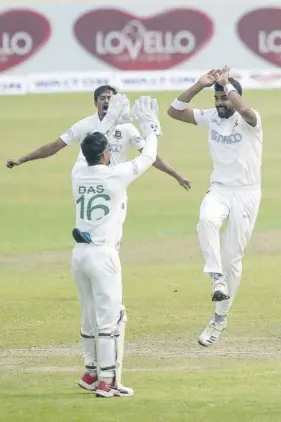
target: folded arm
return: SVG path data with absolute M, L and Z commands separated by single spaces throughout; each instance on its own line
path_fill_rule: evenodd
M 202 75 L 199 79 L 195 84 L 185 91 L 177 98 L 172 102 L 170 107 L 168 110 L 168 115 L 173 118 L 177 120 L 196 125 L 197 123 L 194 117 L 193 109 L 191 108 L 190 103 L 193 98 L 206 87 L 212 86 L 217 80 L 221 72 L 219 69 L 212 69 L 206 74 Z
M 193 97 L 197 95 L 203 88 L 199 82 L 197 83 L 184 92 L 177 98 L 172 102 L 167 112 L 169 116 L 176 120 L 196 125 L 196 122 L 194 118 L 193 111 L 189 104 Z
M 247 123 L 254 127 L 257 126 L 257 117 L 255 112 L 248 106 L 244 100 L 235 89 L 229 92 L 228 97 L 236 110 L 242 117 Z
M 257 126 L 257 122 L 258 122 L 256 114 L 246 103 L 242 97 L 238 92 L 234 86 L 230 83 L 229 78 L 230 68 L 226 65 L 218 79 L 218 84 L 224 88 L 225 93 L 228 97 L 236 111 L 237 111 L 248 124 L 254 127 Z

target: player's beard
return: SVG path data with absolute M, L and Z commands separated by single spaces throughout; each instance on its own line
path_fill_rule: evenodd
M 226 108 L 228 107 L 222 106 L 218 106 L 220 107 L 216 107 L 218 114 L 220 118 L 228 119 L 229 118 L 234 114 L 235 110 L 231 109 Z

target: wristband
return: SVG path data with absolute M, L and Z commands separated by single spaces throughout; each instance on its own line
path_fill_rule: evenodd
M 175 109 L 179 111 L 183 111 L 188 108 L 189 108 L 190 104 L 191 103 L 188 103 L 181 101 L 176 98 L 172 101 L 171 106 Z
M 229 82 L 224 88 L 224 93 L 225 91 L 226 95 L 230 95 L 228 94 L 233 91 L 237 92 L 236 88 L 231 84 Z

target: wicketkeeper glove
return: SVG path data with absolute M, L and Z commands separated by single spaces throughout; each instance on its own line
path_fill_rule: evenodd
M 117 120 L 116 125 L 118 125 L 132 122 L 132 120 L 130 112 L 130 103 L 128 99 L 128 103 L 127 105 L 124 109 L 122 113 Z
M 108 108 L 105 116 L 99 124 L 98 131 L 106 135 L 109 132 L 114 129 L 116 125 L 124 123 L 130 121 L 130 104 L 129 100 L 126 95 L 120 94 L 115 94 L 117 95 L 112 95 L 110 99 Z
M 157 100 L 152 98 L 148 96 L 143 96 L 136 100 L 131 112 L 131 116 L 139 120 L 140 122 L 140 127 L 141 133 L 144 138 L 153 131 L 157 136 L 161 136 L 162 134 L 161 126 L 158 117 L 158 105 Z

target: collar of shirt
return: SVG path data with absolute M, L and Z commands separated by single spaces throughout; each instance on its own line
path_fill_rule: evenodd
M 88 166 L 88 169 L 93 172 L 96 171 L 100 170 L 104 168 L 108 168 L 108 166 L 103 164 L 98 164 L 100 165 L 96 165 Z

